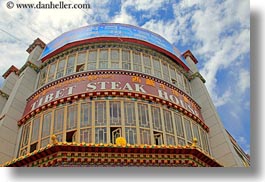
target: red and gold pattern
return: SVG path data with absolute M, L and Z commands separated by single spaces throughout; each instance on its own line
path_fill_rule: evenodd
M 155 145 L 133 145 L 127 144 L 123 146 L 112 144 L 74 143 L 60 142 L 56 144 L 49 144 L 45 147 L 38 150 L 15 159 L 2 165 L 4 167 L 41 167 L 60 166 L 77 167 L 100 166 L 131 166 L 176 167 L 221 167 L 223 166 L 214 159 L 195 146 L 191 146 Z

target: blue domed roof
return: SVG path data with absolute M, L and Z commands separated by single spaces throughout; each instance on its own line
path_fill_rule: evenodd
M 159 47 L 171 53 L 176 56 L 183 61 L 180 51 L 165 39 L 159 35 L 145 29 L 130 25 L 125 24 L 109 23 L 105 23 L 103 24 L 99 24 L 82 27 L 77 29 L 66 32 L 61 35 L 46 45 L 46 46 L 40 58 L 41 59 L 45 57 L 51 53 L 67 44 L 72 43 L 78 41 L 100 37 L 112 37 L 129 38 L 144 41 Z

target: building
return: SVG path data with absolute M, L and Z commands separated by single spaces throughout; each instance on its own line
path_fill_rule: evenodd
M 0 106 L 0 163 L 4 166 L 201 166 L 205 167 L 230 166 L 249 166 L 249 159 L 233 138 L 226 132 L 204 84 L 205 80 L 198 71 L 196 66 L 198 62 L 194 55 L 188 50 L 181 54 L 175 47 L 162 37 L 150 31 L 130 25 L 118 24 L 98 24 L 84 27 L 67 32 L 61 35 L 47 45 L 37 38 L 27 50 L 29 56 L 24 66 L 19 69 L 12 65 L 4 74 L 5 81 L 1 89 Z

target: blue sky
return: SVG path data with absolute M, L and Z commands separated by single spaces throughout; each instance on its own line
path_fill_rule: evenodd
M 0 17 L 6 17 L 0 19 L 0 54 L 2 55 L 0 59 L 0 73 L 3 74 L 12 64 L 21 69 L 28 56 L 26 50 L 31 43 L 38 37 L 47 43 L 66 31 L 87 25 L 106 22 L 125 23 L 143 27 L 161 35 L 174 45 L 182 52 L 190 49 L 199 61 L 198 66 L 201 73 L 206 80 L 206 85 L 212 98 L 225 127 L 239 143 L 246 152 L 250 153 L 250 19 L 249 21 L 250 14 L 249 1 L 223 0 L 181 0 L 177 1 L 161 0 L 115 0 L 111 1 L 101 0 L 89 0 L 92 9 L 61 10 L 13 9 L 6 9 L 6 1 L 1 1 Z M 65 2 L 72 3 L 84 3 L 84 0 L 65 0 Z M 39 0 L 23 0 L 23 2 L 39 2 Z M 4 81 L 1 78 L 0 85 Z

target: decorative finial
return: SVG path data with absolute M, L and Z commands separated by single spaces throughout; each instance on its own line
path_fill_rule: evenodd
M 116 138 L 116 141 L 115 141 L 117 145 L 125 146 L 127 142 L 126 143 L 126 139 L 122 137 L 120 137 Z
M 57 144 L 58 142 L 56 135 L 53 135 L 51 136 L 52 144 Z
M 198 142 L 197 138 L 194 137 L 193 140 L 192 147 L 196 147 L 197 142 Z

